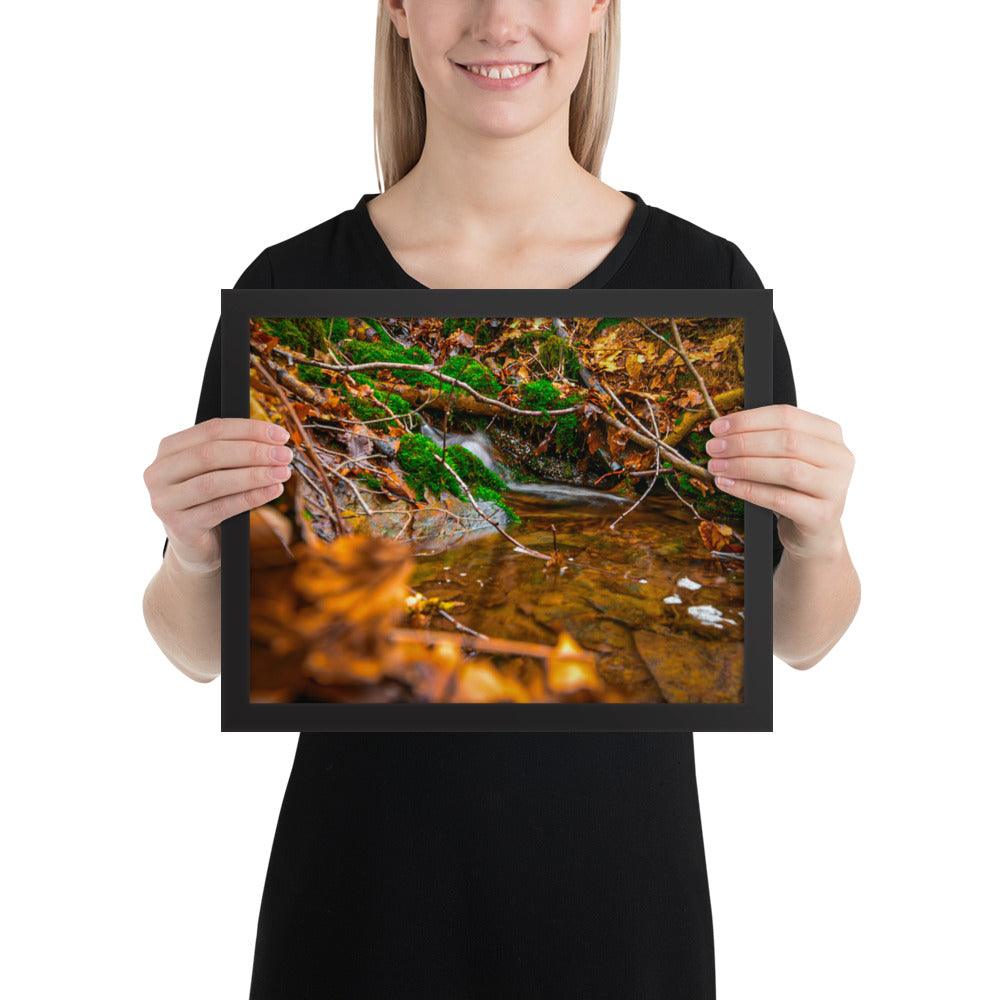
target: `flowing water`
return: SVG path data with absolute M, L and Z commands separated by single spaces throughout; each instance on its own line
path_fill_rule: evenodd
M 521 544 L 548 554 L 556 547 L 566 558 L 563 568 L 548 572 L 544 561 L 519 552 L 493 528 L 441 553 L 419 555 L 412 585 L 428 596 L 459 602 L 450 612 L 458 621 L 490 636 L 552 644 L 563 629 L 598 656 L 598 668 L 605 681 L 627 701 L 734 702 L 742 698 L 743 634 L 743 564 L 723 563 L 709 555 L 698 535 L 695 519 L 687 508 L 671 496 L 650 496 L 611 528 L 632 502 L 594 489 L 554 483 L 517 484 L 494 454 L 486 436 L 449 434 L 448 444 L 462 444 L 510 483 L 507 500 L 523 521 L 507 529 Z M 440 443 L 440 435 L 427 425 L 424 432 Z

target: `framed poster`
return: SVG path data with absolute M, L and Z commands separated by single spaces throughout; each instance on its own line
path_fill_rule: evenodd
M 279 498 L 222 523 L 222 726 L 223 730 L 386 731 L 770 730 L 772 717 L 772 513 L 715 489 L 704 447 L 713 414 L 771 402 L 772 297 L 769 290 L 223 290 L 223 415 L 280 422 L 291 434 L 292 474 Z

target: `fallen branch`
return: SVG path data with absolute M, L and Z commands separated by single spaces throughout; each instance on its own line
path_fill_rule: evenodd
M 528 410 L 515 407 L 481 393 L 470 385 L 460 380 L 442 373 L 440 365 L 382 361 L 345 365 L 335 365 L 315 359 L 304 359 L 290 351 L 274 348 L 271 352 L 287 357 L 290 361 L 311 365 L 320 369 L 338 372 L 350 372 L 382 369 L 416 371 L 422 372 L 432 375 L 441 381 L 461 389 L 481 402 L 519 416 L 555 416 L 577 412 L 579 405 L 559 409 L 541 410 Z
M 395 628 L 388 631 L 389 640 L 401 642 L 412 642 L 428 645 L 433 645 L 443 642 L 458 643 L 462 648 L 503 655 L 525 656 L 543 660 L 547 660 L 555 654 L 556 648 L 537 643 L 486 637 L 479 637 L 460 633 L 438 632 L 431 630 Z M 592 662 L 594 655 L 586 651 L 581 651 L 578 656 Z
M 719 413 L 702 377 L 685 350 L 675 320 L 671 318 L 670 323 L 676 349 L 683 359 L 689 370 L 696 380 L 705 402 L 706 406 L 714 418 L 719 418 Z
M 434 456 L 455 478 L 466 494 L 469 501 L 480 516 L 492 526 L 520 552 L 548 561 L 550 557 L 542 553 L 523 545 L 492 519 L 480 508 L 470 489 L 458 473 L 446 460 L 443 454 Z
M 311 436 L 303 425 L 281 386 L 276 381 L 259 358 L 253 352 L 249 358 L 255 368 L 276 393 L 285 409 L 299 433 L 302 444 L 310 460 L 322 483 L 331 507 L 334 525 L 340 535 L 348 532 L 341 515 L 334 491 L 325 474 L 321 460 L 313 447 Z
M 653 476 L 643 494 L 625 511 L 609 525 L 609 530 L 614 530 L 617 524 L 643 502 L 653 488 L 660 471 L 660 451 L 658 447 L 654 452 L 656 463 Z M 659 441 L 659 431 L 658 426 L 653 408 L 648 399 L 645 401 L 647 406 L 652 424 L 655 436 Z
M 711 415 L 707 406 L 695 411 L 686 412 L 679 423 L 671 430 L 666 439 L 669 444 L 676 445 L 684 441 L 694 427 L 702 420 Z M 714 401 L 718 410 L 728 411 L 741 402 L 744 396 L 744 389 L 740 387 L 731 390 L 727 390 L 719 394 Z
M 714 478 L 705 468 L 694 463 L 683 457 L 674 449 L 662 440 L 658 441 L 635 430 L 605 411 L 600 409 L 592 404 L 588 404 L 604 421 L 617 429 L 635 442 L 648 446 L 652 445 L 657 446 L 673 466 L 709 484 L 714 484 Z
M 432 611 L 441 616 L 451 623 L 458 631 L 483 639 L 488 639 L 489 637 L 460 622 L 448 612 L 436 604 L 431 604 Z M 427 600 L 426 596 L 422 594 L 410 585 L 407 585 L 407 589 L 414 595 L 420 598 Z
M 670 322 L 673 338 L 673 342 L 667 341 L 663 335 L 654 330 L 637 317 L 631 318 L 651 334 L 669 345 L 683 360 L 696 381 L 707 406 L 713 417 L 717 418 L 719 414 L 703 380 L 684 348 L 675 320 L 671 317 Z

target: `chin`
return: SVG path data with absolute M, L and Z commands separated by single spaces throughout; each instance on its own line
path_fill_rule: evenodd
M 524 108 L 496 104 L 492 107 L 479 109 L 471 114 L 468 107 L 464 108 L 461 117 L 468 129 L 489 138 L 514 138 L 530 132 L 545 119 L 536 113 L 526 114 Z

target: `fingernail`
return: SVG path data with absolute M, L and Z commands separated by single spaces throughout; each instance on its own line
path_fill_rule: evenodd
M 728 488 L 734 486 L 734 480 L 726 477 L 719 476 L 715 478 L 716 483 L 724 488 Z
M 292 453 L 290 449 L 282 446 L 271 448 L 271 452 L 273 459 L 277 462 L 287 464 L 292 460 Z
M 725 439 L 719 438 L 710 438 L 706 444 L 706 450 L 712 453 L 719 453 L 725 450 L 726 446 L 726 442 Z
M 289 438 L 289 434 L 287 430 L 279 425 L 273 424 L 268 429 L 269 437 L 273 440 L 280 442 L 284 442 Z
M 709 460 L 707 467 L 710 472 L 715 473 L 720 473 L 726 471 L 727 467 L 727 460 L 713 458 Z
M 729 429 L 729 421 L 725 418 L 718 418 L 710 424 L 709 429 L 712 434 L 719 434 L 723 433 Z

